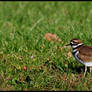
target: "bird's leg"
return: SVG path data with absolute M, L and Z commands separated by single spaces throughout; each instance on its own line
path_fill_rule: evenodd
M 84 77 L 85 77 L 87 70 L 87 66 L 85 66 L 85 68 Z
M 92 66 L 90 66 L 90 74 L 92 70 Z

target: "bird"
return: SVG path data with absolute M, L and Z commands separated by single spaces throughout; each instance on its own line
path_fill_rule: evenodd
M 70 39 L 70 43 L 65 46 L 71 46 L 72 48 L 72 54 L 76 60 L 85 66 L 85 70 L 84 75 L 85 76 L 87 72 L 87 67 L 90 67 L 90 73 L 92 70 L 92 46 L 85 45 L 81 40 L 77 38 L 73 38 L 71 41 Z

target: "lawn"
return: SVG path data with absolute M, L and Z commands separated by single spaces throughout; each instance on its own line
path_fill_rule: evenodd
M 32 90 L 41 91 L 43 90 L 48 91 L 61 91 L 70 91 L 74 90 L 81 91 L 85 90 L 90 91 L 92 91 L 92 73 L 90 73 L 88 68 L 87 74 L 84 78 L 83 76 L 84 72 L 84 66 L 75 60 L 73 56 L 71 54 L 72 49 L 69 47 L 65 47 L 66 44 L 69 43 L 72 38 L 78 38 L 82 40 L 86 45 L 92 46 L 92 2 L 72 2 L 74 1 L 68 2 L 69 1 L 65 2 L 64 1 L 60 2 L 54 2 L 56 1 L 48 2 L 16 2 L 11 2 L 7 1 L 9 2 L 0 2 L 0 90 L 29 90 L 34 91 Z M 50 33 L 55 34 L 61 39 L 61 42 L 55 41 L 49 41 L 45 39 L 45 35 L 46 33 Z

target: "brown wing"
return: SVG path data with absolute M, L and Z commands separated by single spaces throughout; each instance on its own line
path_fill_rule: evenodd
M 79 53 L 81 54 L 78 54 L 78 58 L 85 62 L 92 61 L 92 47 L 88 46 L 83 46 L 77 49 L 79 49 Z

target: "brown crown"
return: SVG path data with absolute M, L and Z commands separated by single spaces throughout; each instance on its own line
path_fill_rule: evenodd
M 82 43 L 82 41 L 76 38 L 75 38 L 71 40 L 73 41 L 71 42 L 78 43 Z

